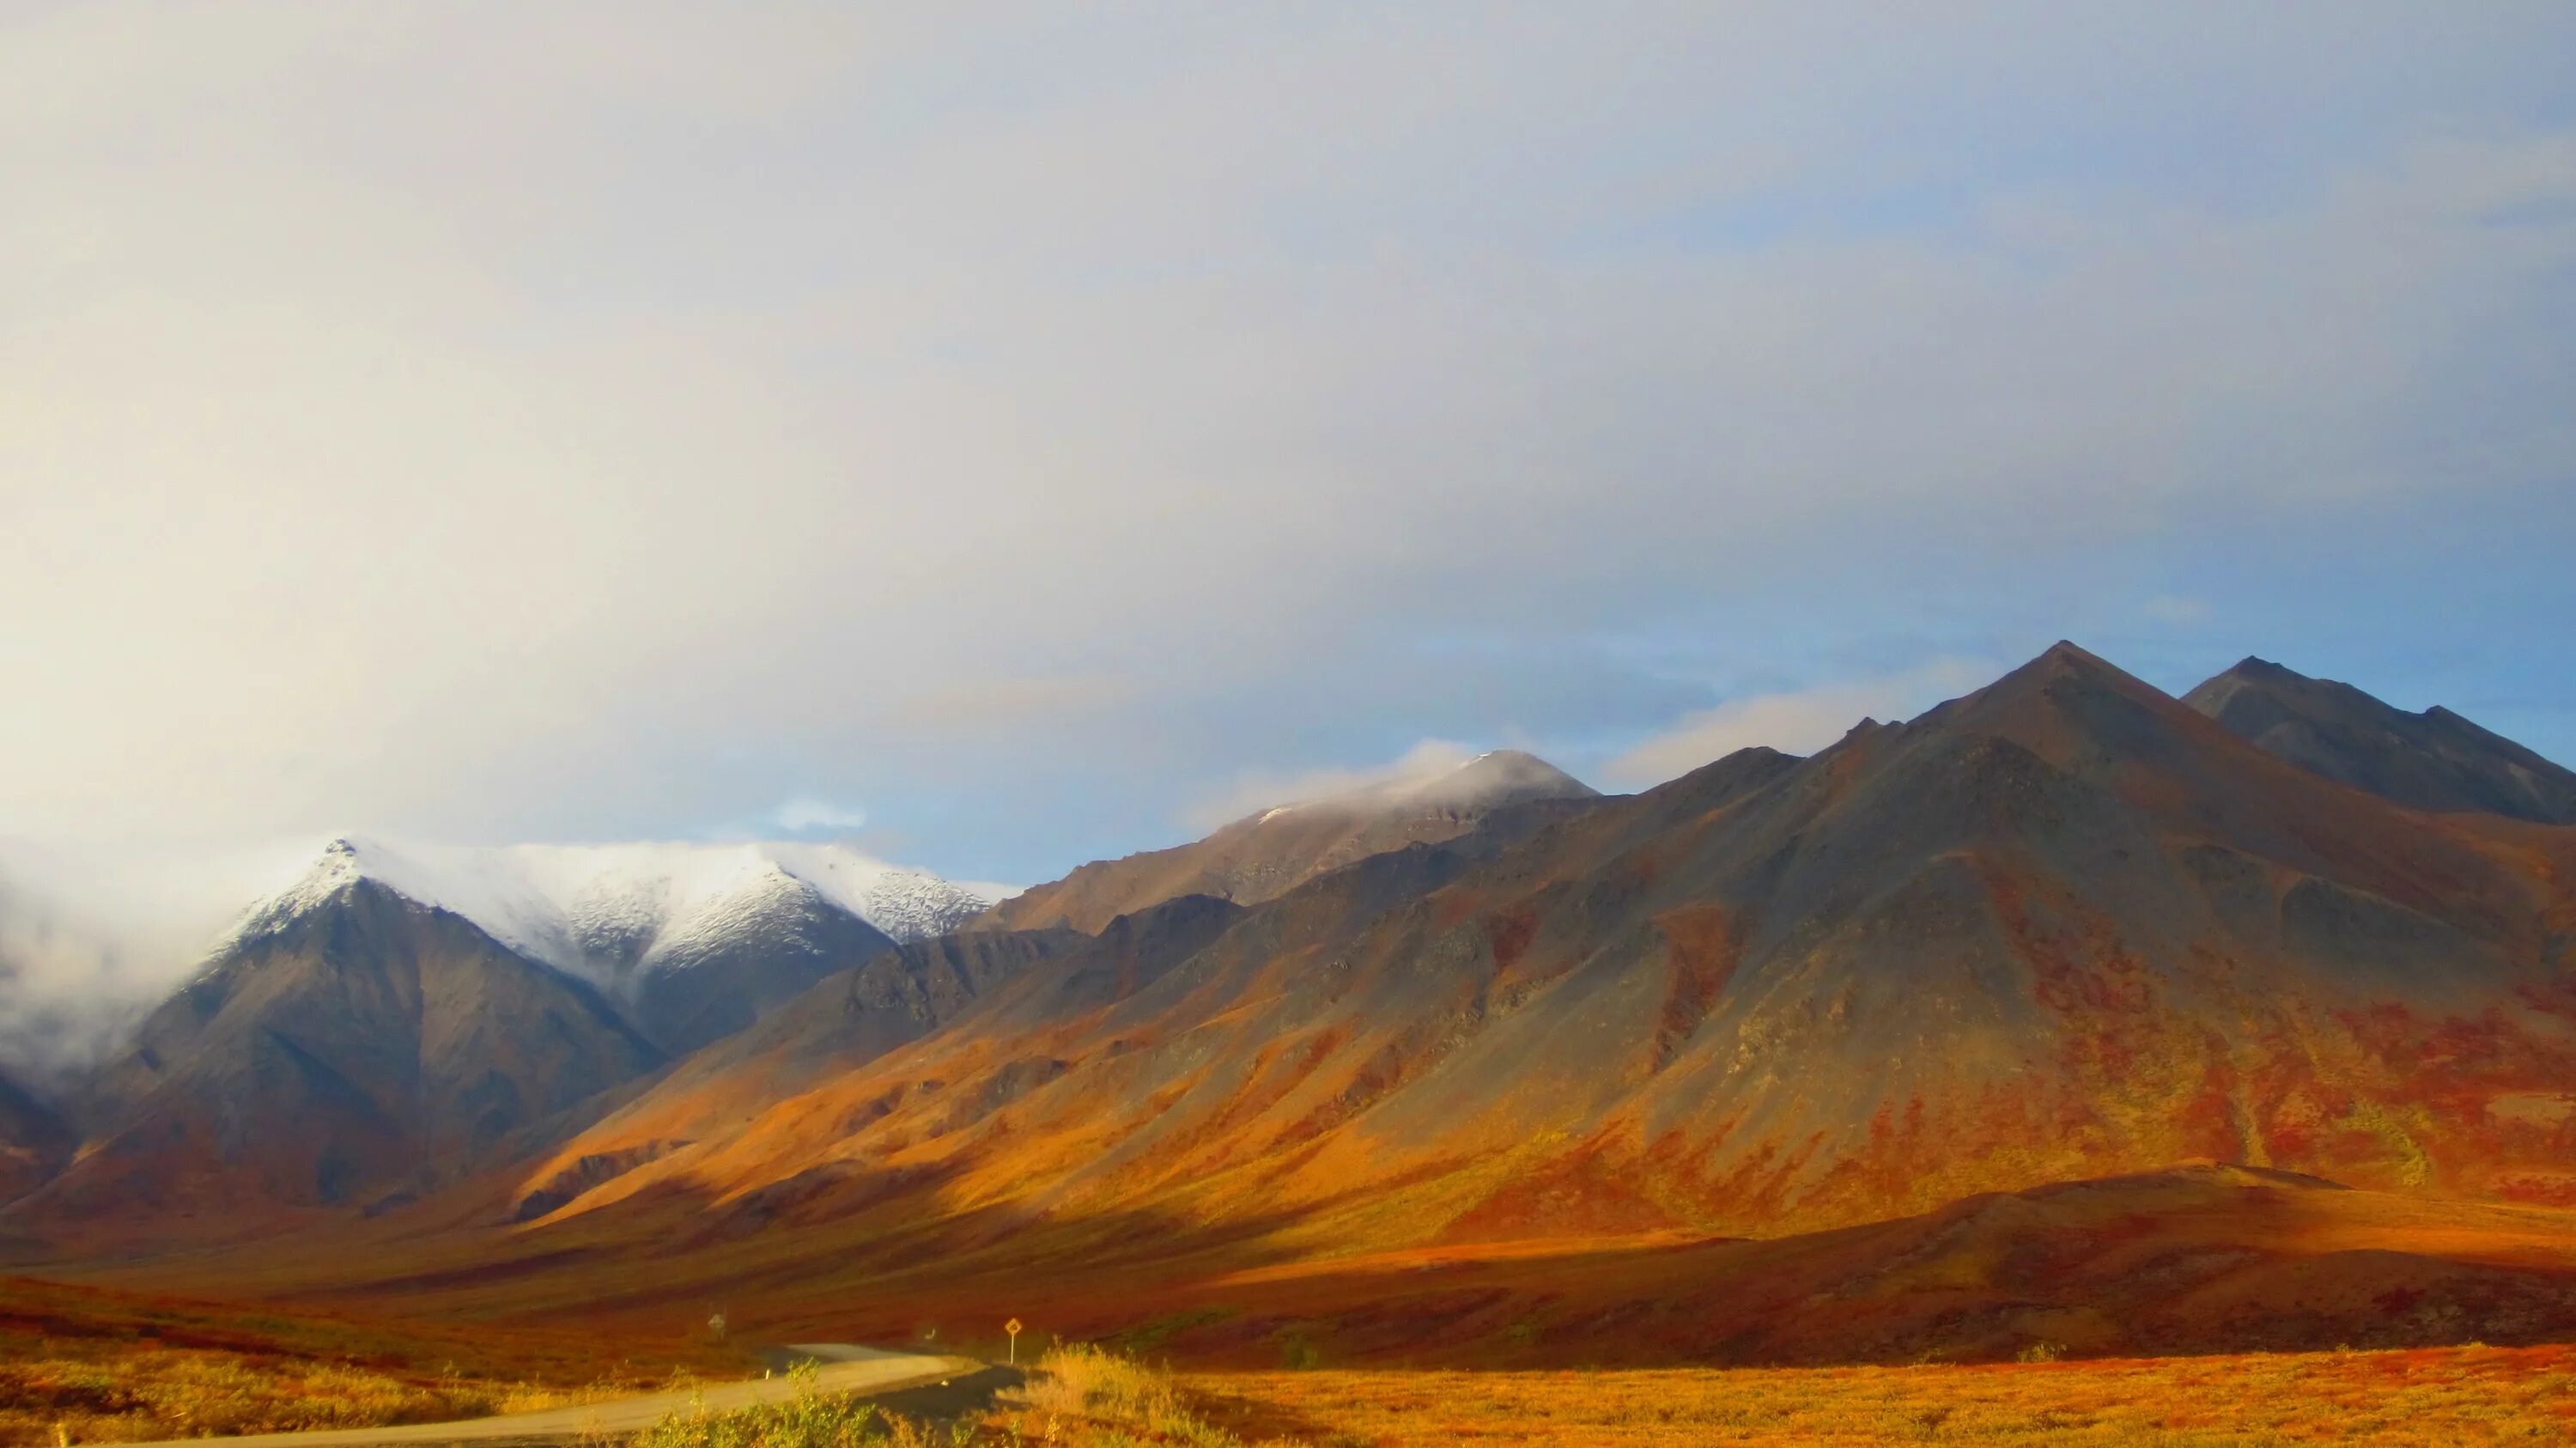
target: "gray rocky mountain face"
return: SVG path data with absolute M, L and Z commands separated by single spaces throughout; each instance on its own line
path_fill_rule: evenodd
M 2311 771 L 2409 807 L 2439 812 L 2473 810 L 2541 823 L 2576 824 L 2576 773 L 2441 706 L 2410 714 L 2345 683 L 2312 678 L 2259 658 L 2249 658 L 2188 692 L 2182 701 L 2266 752 Z

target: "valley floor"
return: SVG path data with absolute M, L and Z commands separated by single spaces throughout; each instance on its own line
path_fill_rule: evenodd
M 1552 1372 L 1335 1371 L 1188 1375 L 1181 1380 L 1205 1419 L 1243 1440 L 1411 1448 L 1464 1443 L 1719 1448 L 1727 1444 L 1829 1448 L 1927 1440 L 1950 1444 L 2153 1445 L 2158 1448 L 2278 1444 L 2436 1445 L 2576 1442 L 2576 1346 L 2553 1347 L 2271 1354 L 1970 1366 Z
M 558 1408 L 705 1380 L 756 1375 L 758 1366 L 743 1352 L 706 1343 L 634 1341 L 597 1333 L 543 1332 L 468 1324 L 390 1323 L 249 1305 L 197 1301 L 0 1276 L 0 1444 L 9 1448 L 366 1427 Z

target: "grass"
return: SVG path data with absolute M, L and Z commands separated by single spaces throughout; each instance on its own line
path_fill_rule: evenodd
M 1046 1352 L 1027 1384 L 1006 1394 L 1002 1405 L 981 1425 L 984 1442 L 1065 1445 L 1078 1448 L 1248 1448 L 1244 1437 L 1207 1419 L 1197 1394 L 1173 1378 L 1120 1354 L 1084 1345 L 1063 1345 Z M 1288 1448 L 1296 1440 L 1280 1438 L 1267 1441 Z
M 1967 1445 L 2120 1445 L 2124 1448 L 2243 1448 L 2247 1445 L 2556 1443 L 2576 1440 L 2576 1347 L 2471 1348 L 1955 1366 L 1580 1372 L 1343 1372 L 1189 1375 L 1180 1380 L 1212 1425 L 1289 1435 L 1303 1442 L 1395 1448 L 1454 1444 L 1613 1445 L 1617 1448 L 1792 1444 L 1816 1448 L 1919 1442 Z
M 706 1345 L 673 1344 L 663 1352 L 633 1352 L 593 1335 L 534 1334 L 461 1325 L 396 1324 L 145 1296 L 22 1278 L 0 1278 L 0 1446 L 94 1443 L 420 1422 L 564 1406 L 746 1371 L 749 1363 Z
M 813 1387 L 814 1368 L 809 1362 L 791 1369 L 791 1376 L 803 1379 L 794 1395 L 785 1401 L 720 1412 L 695 1407 L 668 1416 L 634 1439 L 628 1448 L 928 1448 L 937 1443 L 972 1443 L 976 1432 L 970 1425 L 943 1434 L 881 1411 L 852 1395 L 823 1393 Z
M 634 1441 L 630 1448 L 931 1448 L 935 1446 L 1058 1445 L 1073 1448 L 1250 1448 L 1240 1436 L 1208 1422 L 1196 1413 L 1191 1394 L 1171 1378 L 1118 1354 L 1086 1346 L 1061 1346 L 1046 1353 L 1025 1385 L 1008 1391 L 993 1411 L 979 1420 L 933 1428 L 879 1410 L 861 1398 L 815 1391 L 810 1365 L 796 1369 L 808 1378 L 790 1400 L 722 1412 L 694 1408 L 669 1415 Z
M 915 1424 L 851 1397 L 805 1389 L 786 1402 L 730 1412 L 681 1411 L 645 1432 L 633 1448 L 1030 1448 L 1415 1448 L 1461 1444 L 1850 1448 L 1887 1443 L 2192 1447 L 2330 1444 L 2433 1445 L 2576 1442 L 2576 1345 L 2061 1361 L 1880 1367 L 1473 1372 L 1424 1370 L 1163 1373 L 1111 1350 L 1060 1345 L 978 1422 L 941 1428 Z M 721 1352 L 703 1345 L 648 1364 L 628 1363 L 606 1341 L 260 1312 L 0 1279 L 0 1445 L 109 1441 L 424 1421 L 554 1406 L 672 1385 L 674 1370 L 723 1366 Z
M 2122 1448 L 2260 1448 L 2264 1445 L 2369 1444 L 2410 1448 L 2489 1443 L 2556 1443 L 2576 1440 L 2576 1347 L 2457 1349 L 1904 1367 L 1580 1372 L 1345 1371 L 1166 1374 L 1115 1353 L 1079 1346 L 1051 1350 L 1030 1380 L 979 1422 L 938 1432 L 875 1413 L 862 1401 L 807 1394 L 790 1403 L 726 1414 L 674 1414 L 635 1448 L 907 1448 L 941 1443 L 1019 1448 L 1426 1448 L 1451 1444 L 1602 1445 L 1606 1448 L 1748 1448 L 1752 1445 L 1847 1448 L 1886 1444 L 2117 1445 Z

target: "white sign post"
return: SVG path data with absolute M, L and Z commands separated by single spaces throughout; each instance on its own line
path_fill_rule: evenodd
M 1023 1325 L 1015 1316 L 1005 1324 L 1005 1331 L 1010 1336 L 1009 1364 L 1016 1366 L 1016 1339 L 1023 1330 Z

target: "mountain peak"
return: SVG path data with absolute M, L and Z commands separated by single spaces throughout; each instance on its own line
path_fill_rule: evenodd
M 2412 808 L 2441 812 L 2476 811 L 2543 823 L 2576 823 L 2576 774 L 2440 705 L 2411 714 L 2348 684 L 2306 676 L 2279 664 L 2250 657 L 2188 692 L 2182 702 L 2268 753 L 2315 773 Z
M 996 907 L 982 922 L 1000 929 L 1025 929 L 1061 925 L 1096 934 L 1118 917 L 1179 896 L 1202 895 L 1243 905 L 1272 899 L 1335 869 L 1412 845 L 1441 843 L 1474 831 L 1533 829 L 1541 818 L 1600 799 L 1598 792 L 1526 751 L 1500 748 L 1446 767 L 1416 769 L 1345 791 L 1281 805 L 1234 820 L 1202 839 L 1164 849 L 1081 865 L 1061 880 L 1038 886 Z
M 690 956 L 709 931 L 727 928 L 765 909 L 819 904 L 847 913 L 901 942 L 952 930 L 1010 892 L 1007 887 L 954 883 L 927 871 L 891 864 L 842 845 L 795 842 L 661 843 L 471 847 L 398 844 L 351 833 L 327 839 L 290 884 L 246 912 L 234 938 L 297 917 L 361 880 L 418 904 L 458 914 L 523 956 L 581 975 L 595 975 L 604 957 Z
M 1538 800 L 1599 798 L 1599 792 L 1533 754 L 1515 748 L 1484 752 L 1456 765 L 1410 772 L 1337 793 L 1284 802 L 1226 826 L 1227 831 L 1253 829 L 1294 815 L 1368 816 L 1425 809 L 1485 809 Z
M 2025 671 L 2037 671 L 2053 676 L 2074 675 L 2097 678 L 2129 684 L 2141 684 L 2135 677 L 2102 657 L 2070 641 L 2061 639 L 2045 650 L 2025 667 Z
M 2063 639 L 2028 662 L 1980 690 L 1934 709 L 1926 718 L 1947 717 L 1993 719 L 2086 696 L 2115 696 L 2151 710 L 2164 711 L 2177 707 L 2172 697 L 2097 655 Z
M 1402 783 L 1393 796 L 1402 802 L 1490 805 L 1534 799 L 1597 797 L 1597 791 L 1535 755 L 1514 748 L 1486 752 L 1445 773 Z

